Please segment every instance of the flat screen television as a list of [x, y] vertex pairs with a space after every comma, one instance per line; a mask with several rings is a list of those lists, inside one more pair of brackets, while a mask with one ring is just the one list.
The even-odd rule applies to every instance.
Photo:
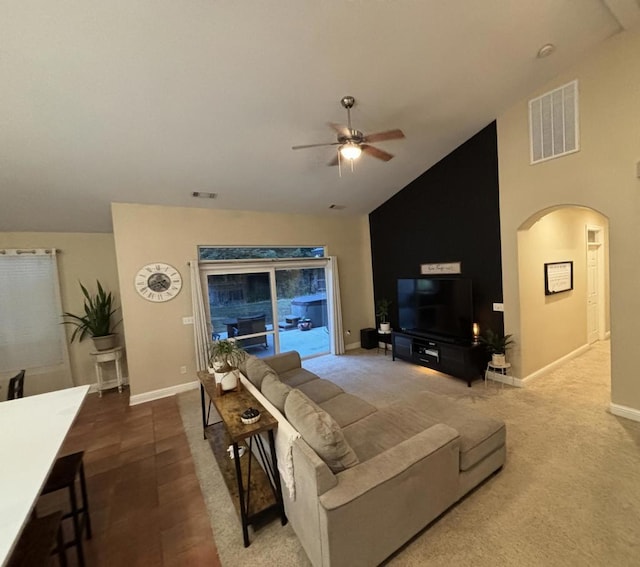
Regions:
[[402, 278], [397, 281], [399, 326], [404, 331], [432, 335], [464, 341], [472, 339], [473, 312], [472, 283], [471, 279], [459, 278], [426, 277], [422, 278]]

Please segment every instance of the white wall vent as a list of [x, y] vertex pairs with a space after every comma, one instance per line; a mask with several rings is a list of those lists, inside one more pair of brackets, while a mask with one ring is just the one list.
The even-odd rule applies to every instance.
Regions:
[[578, 80], [569, 83], [529, 101], [529, 115], [531, 159], [532, 164], [575, 152], [579, 150], [578, 105]]

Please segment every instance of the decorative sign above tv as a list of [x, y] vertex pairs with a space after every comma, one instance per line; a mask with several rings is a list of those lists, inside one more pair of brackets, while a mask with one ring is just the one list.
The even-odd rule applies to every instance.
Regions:
[[563, 292], [573, 290], [573, 261], [560, 262], [544, 263], [545, 290], [545, 295], [551, 295]]
[[451, 262], [449, 263], [437, 263], [421, 264], [421, 274], [424, 275], [453, 274], [461, 274], [461, 262]]

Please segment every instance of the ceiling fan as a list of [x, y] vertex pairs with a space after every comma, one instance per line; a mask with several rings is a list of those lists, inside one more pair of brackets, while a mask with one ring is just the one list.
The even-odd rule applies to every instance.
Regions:
[[344, 96], [340, 101], [342, 105], [347, 111], [347, 126], [333, 123], [327, 123], [337, 134], [337, 142], [292, 146], [293, 150], [327, 146], [338, 146], [338, 151], [332, 161], [328, 165], [332, 166], [339, 165], [341, 158], [353, 161], [359, 157], [362, 152], [385, 162], [391, 160], [394, 156], [389, 153], [370, 145], [370, 143], [405, 138], [404, 134], [401, 130], [397, 129], [365, 135], [359, 130], [352, 128], [351, 123], [350, 111], [356, 102], [353, 96]]

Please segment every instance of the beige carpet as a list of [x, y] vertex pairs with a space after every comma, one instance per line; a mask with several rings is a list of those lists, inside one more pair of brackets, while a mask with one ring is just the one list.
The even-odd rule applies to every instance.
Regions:
[[[380, 406], [424, 390], [438, 392], [507, 422], [508, 452], [505, 468], [463, 500], [391, 558], [387, 564], [395, 566], [615, 566], [640, 566], [640, 424], [608, 414], [610, 384], [609, 342], [602, 342], [556, 371], [520, 389], [493, 383], [486, 388], [478, 381], [469, 389], [463, 381], [442, 376], [373, 351], [356, 350], [340, 357], [325, 356], [304, 362], [305, 367]], [[207, 443], [202, 441], [198, 393], [188, 392], [179, 396], [182, 413], [223, 566], [252, 565], [305, 566], [310, 565], [290, 527], [274, 522], [252, 534], [252, 546], [243, 549], [240, 524]]]

